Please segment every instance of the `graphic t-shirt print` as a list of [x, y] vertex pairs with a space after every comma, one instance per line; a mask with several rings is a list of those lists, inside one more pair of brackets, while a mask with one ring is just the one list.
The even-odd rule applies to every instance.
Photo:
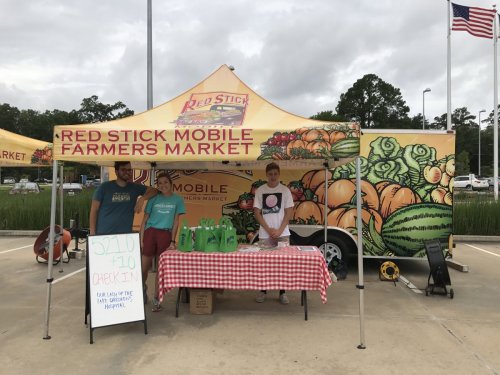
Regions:
[[263, 215], [270, 214], [278, 213], [280, 211], [282, 204], [282, 193], [273, 193], [269, 194], [263, 194], [263, 202], [262, 213]]
[[127, 202], [131, 200], [130, 194], [128, 193], [124, 193], [114, 192], [112, 198], [112, 202], [115, 203], [123, 202]]

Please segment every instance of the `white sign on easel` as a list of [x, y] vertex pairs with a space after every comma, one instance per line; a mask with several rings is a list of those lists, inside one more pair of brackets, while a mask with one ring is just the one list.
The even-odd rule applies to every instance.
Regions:
[[126, 234], [100, 235], [88, 236], [88, 285], [90, 293], [90, 327], [92, 344], [92, 329], [100, 327], [131, 322], [144, 321], [145, 334], [147, 332], [144, 303], [141, 264], [140, 238], [138, 233], [128, 233]]

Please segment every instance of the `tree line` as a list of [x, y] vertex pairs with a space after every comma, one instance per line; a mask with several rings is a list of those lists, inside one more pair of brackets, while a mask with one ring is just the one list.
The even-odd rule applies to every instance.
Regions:
[[[319, 112], [310, 118], [325, 121], [355, 121], [360, 123], [362, 129], [422, 129], [423, 117], [420, 113], [412, 117], [408, 116], [410, 109], [403, 98], [400, 89], [395, 87], [373, 74], [367, 74], [357, 81], [346, 92], [341, 94], [335, 112], [331, 110]], [[483, 176], [493, 176], [493, 130], [494, 114], [492, 110], [487, 118], [481, 121], [481, 132], [475, 115], [471, 114], [465, 107], [455, 109], [452, 113], [452, 129], [456, 131], [456, 173], [459, 175], [472, 173]], [[425, 120], [425, 129], [436, 130], [447, 130], [447, 112], [440, 116], [436, 116], [432, 121]], [[479, 138], [481, 142], [481, 170], [479, 173]]]
[[[346, 92], [341, 94], [335, 110], [321, 111], [310, 117], [322, 121], [355, 121], [360, 123], [362, 129], [370, 128], [377, 129], [422, 129], [422, 113], [412, 117], [409, 116], [410, 109], [403, 98], [400, 89], [386, 82], [374, 74], [367, 74], [355, 82]], [[0, 105], [0, 127], [5, 130], [43, 141], [52, 142], [54, 126], [108, 121], [133, 115], [134, 111], [130, 109], [121, 101], [111, 104], [105, 104], [99, 101], [98, 95], [83, 99], [79, 109], [69, 111], [55, 110], [41, 112], [30, 109], [19, 109], [6, 103]], [[474, 173], [478, 175], [489, 176], [493, 175], [493, 111], [481, 122], [483, 128], [480, 135], [476, 116], [471, 114], [466, 107], [454, 109], [452, 116], [452, 127], [456, 132], [456, 165], [457, 174]], [[79, 174], [98, 174], [97, 168], [73, 163], [67, 163], [64, 165], [73, 170], [73, 179], [78, 178]], [[432, 130], [445, 130], [447, 114], [445, 113], [431, 121], [425, 120], [425, 128]], [[35, 168], [11, 168], [8, 173], [15, 177], [26, 176], [33, 177], [40, 174], [40, 170]], [[478, 158], [479, 135], [481, 139], [481, 174], [478, 170]]]

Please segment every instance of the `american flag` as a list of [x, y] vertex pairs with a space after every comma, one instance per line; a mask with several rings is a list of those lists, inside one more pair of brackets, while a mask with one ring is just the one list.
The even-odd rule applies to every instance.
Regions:
[[476, 37], [482, 37], [492, 39], [493, 37], [493, 21], [497, 10], [463, 6], [452, 3], [453, 11], [453, 19], [452, 30], [457, 31], [465, 31]]

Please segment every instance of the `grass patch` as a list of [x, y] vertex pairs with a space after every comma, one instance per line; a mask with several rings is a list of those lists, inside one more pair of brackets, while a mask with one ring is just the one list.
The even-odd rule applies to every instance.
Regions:
[[500, 235], [500, 201], [495, 201], [492, 194], [480, 194], [458, 193], [454, 195], [453, 222], [453, 233], [461, 235]]
[[[50, 218], [51, 189], [47, 187], [38, 194], [27, 194], [9, 195], [8, 190], [0, 190], [0, 230], [41, 230], [50, 225]], [[87, 228], [92, 196], [94, 189], [85, 189], [80, 193], [73, 196], [65, 195], [63, 204], [64, 214], [64, 227], [69, 227], [69, 220], [75, 217], [77, 212], [79, 214], [81, 227]], [[59, 200], [57, 204], [56, 223], [59, 224]]]

